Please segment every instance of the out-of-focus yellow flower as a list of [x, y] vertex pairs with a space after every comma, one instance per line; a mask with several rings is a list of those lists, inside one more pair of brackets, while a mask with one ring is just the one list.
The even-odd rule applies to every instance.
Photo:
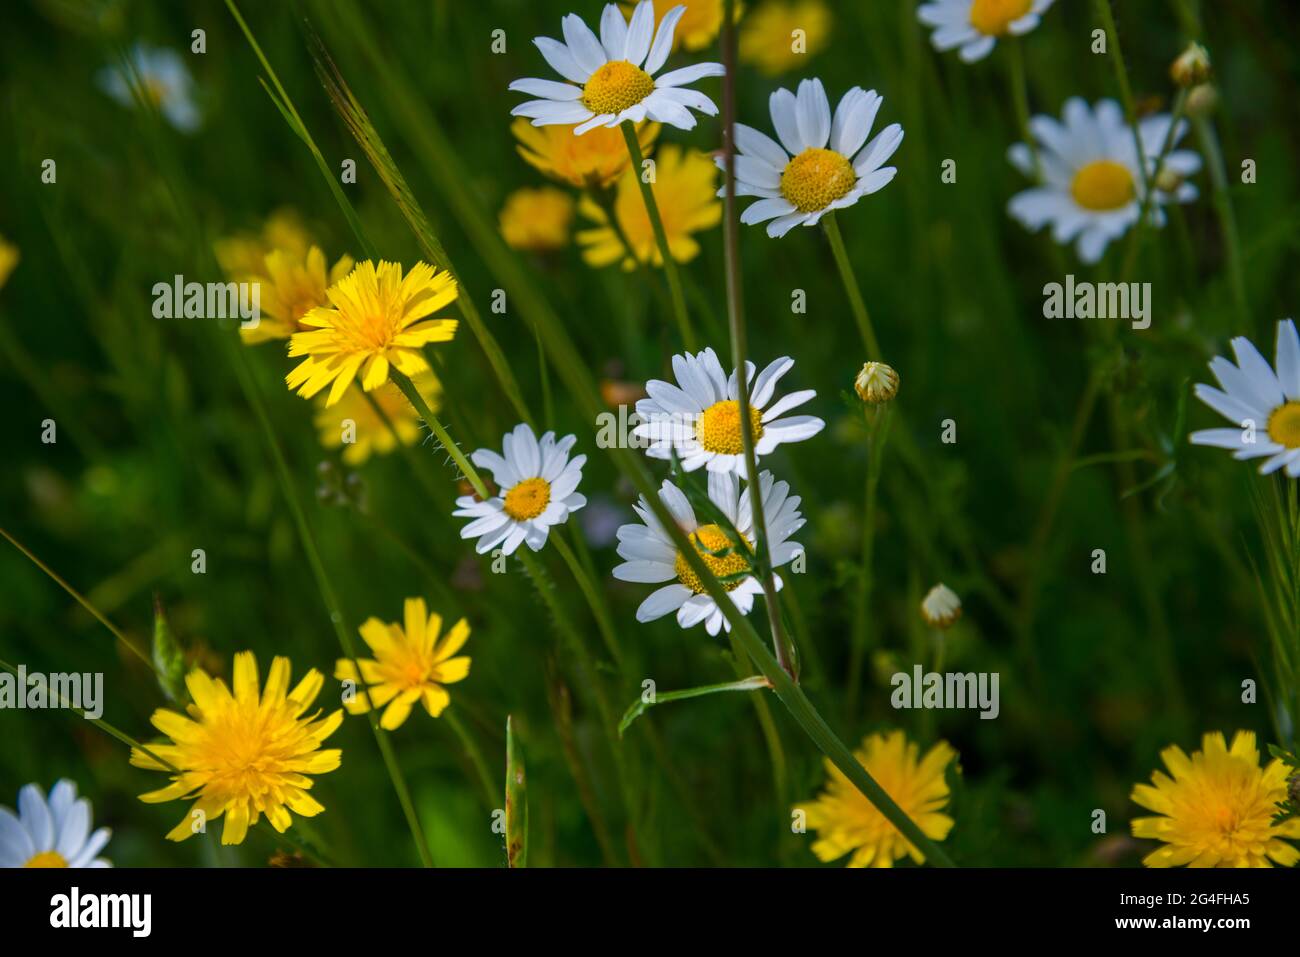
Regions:
[[[360, 390], [350, 388], [336, 405], [327, 406], [323, 397], [318, 395], [315, 422], [322, 445], [329, 449], [343, 447], [342, 460], [349, 465], [356, 466], [368, 460], [372, 454], [387, 454], [395, 448], [397, 440], [407, 446], [415, 444], [423, 434], [421, 420], [414, 408], [394, 383], [390, 381], [371, 392], [370, 396], [384, 413], [382, 418]], [[442, 385], [431, 371], [412, 377], [412, 382], [434, 413], [441, 409]]]
[[[652, 186], [673, 258], [680, 263], [689, 262], [701, 249], [692, 234], [717, 225], [721, 221], [722, 205], [716, 194], [718, 169], [706, 153], [665, 145], [656, 156], [655, 181]], [[599, 268], [620, 261], [624, 269], [632, 270], [638, 262], [662, 266], [663, 262], [640, 190], [637, 171], [629, 169], [618, 182], [614, 199], [614, 210], [620, 228], [635, 258], [628, 251], [602, 208], [589, 195], [579, 204], [582, 215], [598, 224], [595, 228], [579, 231], [576, 236], [588, 264]]]
[[251, 650], [234, 655], [233, 690], [198, 668], [185, 678], [193, 703], [188, 706], [188, 717], [167, 709], [156, 709], [150, 721], [174, 743], [148, 745], [149, 751], [178, 770], [174, 771], [137, 748], [131, 748], [130, 764], [141, 768], [171, 772], [172, 784], [139, 797], [147, 803], [197, 799], [182, 821], [166, 837], [181, 842], [224, 815], [221, 844], [239, 844], [264, 813], [276, 831], [284, 832], [291, 823], [291, 812], [310, 818], [325, 809], [306, 792], [314, 783], [308, 775], [326, 773], [340, 766], [341, 751], [321, 748], [321, 743], [339, 727], [344, 713], [340, 709], [321, 719], [318, 711], [306, 714], [323, 687], [324, 675], [312, 668], [291, 691], [289, 658], [275, 657], [260, 695], [258, 668]]
[[778, 75], [804, 64], [828, 43], [833, 23], [831, 11], [822, 0], [767, 0], [749, 14], [741, 26], [738, 53], [741, 61], [754, 66], [767, 75]]
[[372, 391], [388, 381], [390, 365], [409, 377], [429, 370], [421, 350], [425, 344], [452, 340], [459, 321], [426, 317], [457, 299], [457, 283], [452, 276], [420, 261], [403, 276], [400, 264], [381, 261], [377, 266], [367, 259], [326, 292], [333, 307], [316, 307], [300, 321], [309, 331], [295, 333], [290, 340], [289, 355], [307, 357], [286, 376], [286, 384], [307, 399], [331, 385], [326, 404], [336, 404], [359, 373], [363, 390]]
[[[848, 867], [889, 867], [906, 855], [921, 864], [925, 857], [887, 820], [828, 758], [825, 763], [829, 777], [825, 791], [814, 800], [794, 809], [806, 811], [808, 827], [819, 831], [819, 838], [811, 848], [821, 861], [833, 861], [853, 851]], [[957, 753], [942, 740], [918, 760], [919, 748], [900, 731], [869, 735], [854, 756], [930, 840], [943, 841], [955, 823], [951, 817], [942, 813], [951, 793], [945, 779], [945, 770]]]
[[461, 619], [439, 640], [443, 620], [437, 612], [429, 614], [424, 598], [407, 598], [404, 607], [404, 624], [394, 623], [386, 624], [378, 618], [371, 617], [360, 628], [361, 636], [375, 654], [375, 659], [338, 659], [335, 674], [337, 679], [366, 685], [350, 700], [345, 700], [345, 708], [352, 714], [364, 714], [372, 707], [385, 709], [379, 723], [384, 729], [393, 730], [405, 722], [414, 704], [420, 700], [431, 717], [438, 717], [450, 703], [450, 696], [443, 686], [462, 680], [468, 675], [471, 661], [468, 656], [455, 656], [471, 634], [466, 619]]
[[533, 252], [555, 251], [568, 245], [575, 212], [575, 204], [571, 195], [553, 187], [520, 188], [508, 196], [500, 214], [500, 230], [507, 244], [513, 248]]
[[[524, 160], [550, 178], [584, 189], [608, 187], [628, 168], [630, 158], [621, 129], [598, 127], [581, 136], [575, 136], [572, 125], [533, 126], [527, 118], [519, 117], [511, 124], [511, 131], [518, 142], [518, 151]], [[648, 154], [660, 131], [660, 124], [647, 121], [636, 126], [643, 156]]]
[[260, 237], [236, 237], [216, 243], [217, 259], [233, 280], [259, 284], [260, 321], [254, 326], [241, 326], [240, 335], [249, 344], [287, 338], [305, 329], [300, 320], [313, 309], [328, 305], [327, 288], [347, 276], [354, 264], [350, 256], [344, 255], [329, 270], [323, 251], [315, 245], [295, 214], [281, 210], [268, 220]]
[[[725, 0], [654, 0], [655, 22], [659, 22], [667, 12], [678, 6], [686, 7], [674, 35], [674, 49], [683, 48], [689, 51], [697, 51], [709, 46], [719, 34], [722, 26], [725, 9]], [[630, 15], [636, 4], [629, 0], [623, 0], [625, 14]], [[738, 20], [743, 8], [742, 0], [736, 0], [735, 15]]]
[[281, 250], [292, 260], [304, 260], [312, 243], [312, 238], [296, 211], [287, 208], [277, 210], [268, 217], [259, 234], [240, 234], [214, 242], [214, 250], [219, 263], [225, 272], [233, 276], [263, 273], [266, 256], [274, 250]]
[[1158, 770], [1152, 773], [1152, 785], [1136, 784], [1130, 799], [1160, 816], [1136, 818], [1131, 822], [1133, 837], [1159, 840], [1165, 843], [1142, 860], [1147, 867], [1170, 867], [1188, 865], [1195, 867], [1291, 867], [1300, 862], [1300, 850], [1281, 839], [1300, 839], [1300, 819], [1292, 818], [1276, 825], [1271, 822], [1279, 803], [1287, 798], [1287, 767], [1277, 758], [1262, 770], [1254, 732], [1237, 731], [1229, 750], [1222, 732], [1204, 734], [1201, 751], [1194, 751], [1190, 758], [1178, 746], [1169, 746], [1160, 755], [1173, 778]]
[[4, 286], [20, 259], [20, 254], [17, 247], [0, 236], [0, 289]]

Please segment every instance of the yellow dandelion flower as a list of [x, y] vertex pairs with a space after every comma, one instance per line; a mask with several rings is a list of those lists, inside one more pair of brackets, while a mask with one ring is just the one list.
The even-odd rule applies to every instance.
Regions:
[[[617, 128], [598, 127], [581, 136], [575, 136], [572, 125], [533, 126], [527, 118], [519, 117], [511, 124], [511, 131], [518, 142], [517, 150], [525, 161], [550, 178], [581, 188], [605, 188], [612, 184], [628, 167], [630, 158], [621, 130]], [[660, 124], [646, 121], [636, 127], [643, 156], [648, 154], [660, 131]]]
[[[815, 800], [803, 806], [809, 827], [819, 831], [820, 837], [811, 847], [821, 861], [831, 861], [853, 852], [848, 867], [889, 867], [906, 855], [921, 864], [925, 856], [906, 839], [829, 760], [825, 761], [829, 777], [826, 788]], [[868, 736], [854, 756], [930, 840], [943, 841], [955, 823], [952, 818], [942, 812], [951, 794], [944, 775], [947, 767], [957, 754], [947, 742], [939, 741], [918, 761], [919, 746], [908, 741], [902, 730]]]
[[0, 237], [0, 289], [6, 284], [9, 276], [19, 262], [20, 257], [19, 248]]
[[332, 384], [325, 404], [335, 405], [360, 372], [362, 388], [370, 392], [387, 381], [390, 364], [409, 377], [425, 372], [429, 367], [420, 350], [425, 344], [452, 340], [457, 327], [457, 319], [425, 319], [457, 298], [456, 279], [423, 262], [415, 264], [403, 278], [401, 264], [365, 261], [326, 292], [333, 308], [319, 306], [300, 320], [310, 330], [293, 334], [288, 355], [307, 357], [286, 376], [286, 384], [307, 399]]
[[[384, 414], [382, 418], [360, 390], [349, 389], [337, 404], [328, 407], [323, 396], [318, 396], [315, 422], [322, 445], [328, 449], [344, 447], [342, 458], [347, 465], [358, 466], [367, 461], [372, 454], [386, 455], [395, 448], [398, 440], [406, 446], [415, 444], [422, 434], [422, 423], [414, 408], [394, 383], [388, 381], [370, 394]], [[442, 386], [436, 376], [430, 371], [413, 377], [412, 383], [435, 413], [441, 409]]]
[[822, 0], [769, 0], [753, 10], [742, 26], [739, 38], [738, 54], [741, 61], [754, 66], [769, 77], [781, 74], [806, 63], [809, 58], [824, 48], [829, 40], [833, 24], [831, 11]]
[[508, 196], [500, 214], [500, 229], [507, 244], [516, 249], [534, 252], [545, 252], [560, 249], [567, 245], [574, 216], [575, 203], [571, 195], [553, 187], [520, 188]]
[[[655, 21], [659, 22], [667, 12], [678, 6], [685, 6], [686, 9], [677, 25], [674, 48], [680, 47], [690, 51], [698, 51], [711, 45], [720, 32], [724, 16], [725, 0], [654, 0]], [[623, 5], [629, 17], [635, 3], [624, 0]], [[738, 20], [744, 4], [737, 0], [735, 14]]]
[[471, 627], [462, 618], [438, 641], [443, 623], [440, 614], [428, 612], [423, 598], [407, 598], [404, 607], [404, 625], [396, 623], [386, 624], [377, 618], [371, 617], [360, 627], [360, 634], [375, 655], [375, 659], [359, 659], [360, 679], [351, 659], [338, 659], [334, 676], [339, 680], [366, 683], [365, 694], [359, 693], [344, 705], [351, 714], [367, 713], [370, 706], [386, 707], [379, 723], [384, 729], [393, 730], [405, 722], [418, 699], [432, 717], [438, 717], [450, 703], [450, 696], [443, 686], [462, 680], [468, 676], [471, 660], [468, 656], [455, 656], [468, 639]]
[[1190, 758], [1177, 746], [1169, 746], [1160, 755], [1173, 778], [1161, 771], [1152, 772], [1152, 785], [1135, 784], [1130, 800], [1160, 816], [1135, 818], [1131, 823], [1133, 837], [1159, 840], [1165, 843], [1142, 860], [1147, 867], [1271, 867], [1274, 863], [1288, 868], [1300, 862], [1300, 850], [1282, 839], [1300, 839], [1300, 819], [1293, 818], [1275, 826], [1272, 822], [1277, 803], [1287, 798], [1287, 767], [1277, 758], [1262, 770], [1254, 732], [1237, 731], [1229, 749], [1222, 732], [1204, 734], [1201, 751], [1194, 751]]
[[[174, 743], [149, 745], [150, 751], [179, 770], [171, 772], [171, 785], [139, 796], [146, 803], [196, 799], [189, 813], [166, 837], [181, 842], [224, 815], [222, 844], [239, 844], [264, 813], [275, 830], [283, 832], [291, 825], [291, 811], [305, 817], [315, 816], [325, 809], [307, 793], [314, 783], [310, 775], [333, 771], [341, 764], [339, 749], [321, 749], [321, 743], [340, 726], [343, 715], [340, 709], [321, 719], [319, 710], [306, 714], [324, 685], [324, 676], [313, 668], [289, 691], [291, 665], [287, 657], [274, 657], [264, 688], [259, 692], [259, 671], [252, 651], [236, 653], [233, 665], [233, 693], [222, 680], [196, 668], [185, 679], [193, 703], [187, 707], [189, 718], [169, 709], [156, 709], [150, 721]], [[134, 747], [129, 762], [137, 767], [161, 771], [172, 770]]]
[[260, 322], [252, 326], [241, 326], [240, 335], [246, 343], [253, 344], [278, 339], [286, 339], [305, 328], [300, 321], [312, 309], [328, 305], [327, 288], [345, 277], [353, 268], [353, 259], [345, 254], [328, 270], [324, 252], [314, 244], [296, 214], [290, 211], [281, 211], [270, 216], [259, 237], [240, 236], [218, 242], [215, 247], [218, 260], [229, 276], [236, 281], [258, 283], [259, 289]]
[[[722, 206], [716, 195], [717, 168], [709, 156], [699, 151], [666, 146], [657, 155], [653, 189], [674, 261], [688, 263], [701, 249], [691, 234], [716, 226], [721, 220]], [[618, 182], [613, 206], [619, 225], [637, 258], [632, 259], [618, 234], [610, 225], [605, 211], [590, 197], [584, 197], [579, 208], [583, 216], [597, 223], [597, 227], [577, 232], [576, 239], [584, 248], [584, 258], [589, 265], [600, 267], [621, 261], [624, 269], [634, 269], [637, 261], [662, 266], [663, 262], [637, 180], [638, 172], [628, 169]]]
[[280, 209], [271, 214], [263, 225], [260, 234], [241, 234], [215, 242], [214, 249], [217, 259], [223, 270], [230, 275], [255, 275], [263, 272], [266, 256], [276, 250], [281, 250], [292, 260], [304, 260], [313, 240], [298, 214], [290, 209]]

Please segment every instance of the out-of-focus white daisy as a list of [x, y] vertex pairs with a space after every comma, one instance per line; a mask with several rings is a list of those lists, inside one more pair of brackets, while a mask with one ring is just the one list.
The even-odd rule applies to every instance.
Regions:
[[950, 627], [960, 618], [962, 611], [962, 604], [958, 595], [942, 582], [933, 586], [923, 599], [920, 607], [923, 619], [932, 627], [945, 630]]
[[111, 866], [110, 862], [97, 856], [109, 839], [111, 832], [107, 827], [91, 832], [91, 805], [87, 799], [78, 799], [75, 783], [63, 778], [50, 791], [48, 799], [37, 784], [28, 784], [19, 791], [17, 816], [7, 807], [0, 807], [0, 867], [41, 867], [102, 868]]
[[1197, 383], [1194, 395], [1233, 423], [1233, 427], [1202, 430], [1192, 433], [1189, 438], [1192, 443], [1230, 449], [1238, 461], [1267, 457], [1258, 471], [1268, 474], [1285, 467], [1288, 477], [1300, 477], [1300, 339], [1293, 321], [1289, 319], [1278, 323], [1276, 342], [1276, 372], [1246, 337], [1236, 337], [1231, 341], [1237, 363], [1217, 355], [1208, 365], [1223, 388]]
[[[1117, 101], [1102, 99], [1092, 109], [1081, 97], [1066, 101], [1061, 121], [1042, 115], [1031, 118], [1030, 129], [1038, 144], [1037, 157], [1043, 179], [1042, 183], [1014, 196], [1008, 204], [1009, 214], [1033, 232], [1050, 223], [1055, 241], [1064, 244], [1074, 241], [1081, 261], [1091, 264], [1099, 261], [1109, 242], [1122, 236], [1139, 218], [1145, 192], [1143, 169], [1153, 182], [1174, 178], [1177, 184], [1170, 193], [1156, 186], [1150, 205], [1150, 226], [1162, 228], [1167, 218], [1162, 207], [1170, 202], [1189, 203], [1200, 195], [1195, 185], [1181, 180], [1201, 169], [1201, 158], [1194, 151], [1170, 149], [1160, 170], [1154, 168], [1173, 121], [1170, 114], [1151, 115], [1138, 122], [1143, 154], [1140, 164], [1133, 134]], [[1015, 143], [1008, 151], [1008, 160], [1026, 176], [1036, 176], [1034, 154], [1027, 144]], [[1181, 119], [1170, 141], [1172, 148], [1185, 134], [1189, 124]]]
[[[770, 115], [780, 143], [755, 128], [735, 123], [735, 194], [762, 197], [742, 212], [741, 221], [748, 224], [768, 223], [767, 234], [780, 238], [796, 225], [815, 226], [826, 213], [853, 205], [862, 197], [884, 188], [898, 172], [895, 167], [883, 167], [904, 138], [901, 125], [893, 123], [867, 142], [883, 99], [877, 92], [854, 87], [844, 95], [832, 116], [825, 89], [818, 78], [800, 82], [797, 94], [780, 88], [770, 96]], [[716, 163], [725, 170], [725, 158], [717, 157]], [[725, 195], [725, 185], [718, 194]]]
[[[704, 466], [711, 472], [743, 472], [745, 468], [736, 372], [728, 377], [711, 347], [699, 353], [673, 355], [672, 365], [677, 384], [651, 379], [645, 387], [649, 397], [637, 401], [636, 410], [643, 420], [632, 430], [635, 436], [649, 442], [646, 452], [651, 458], [670, 459], [674, 448], [686, 472]], [[815, 390], [796, 391], [773, 401], [778, 380], [795, 365], [791, 357], [782, 357], [774, 361], [755, 377], [755, 364], [746, 362], [746, 374], [750, 387], [750, 431], [757, 460], [783, 443], [803, 441], [819, 433], [826, 425], [822, 419], [807, 415], [781, 417], [788, 411], [814, 398]]]
[[477, 449], [470, 457], [474, 464], [491, 472], [500, 490], [498, 494], [484, 501], [468, 495], [458, 498], [453, 516], [474, 519], [461, 530], [462, 539], [478, 538], [477, 553], [483, 554], [500, 547], [505, 555], [512, 555], [522, 542], [537, 552], [545, 545], [551, 526], [566, 522], [570, 514], [586, 505], [586, 498], [576, 491], [582, 477], [585, 455], [569, 458], [569, 451], [577, 439], [572, 434], [557, 441], [553, 432], [547, 431], [539, 441], [530, 427], [522, 422], [503, 438], [503, 455], [488, 449]]
[[[618, 531], [618, 554], [626, 561], [613, 570], [613, 576], [623, 581], [655, 584], [668, 582], [645, 599], [636, 612], [638, 622], [649, 622], [675, 611], [678, 624], [685, 630], [703, 622], [709, 635], [717, 635], [722, 628], [730, 629], [730, 623], [677, 548], [643, 497], [634, 507], [642, 523], [623, 525]], [[723, 582], [731, 600], [741, 614], [748, 614], [763, 587], [756, 577], [744, 574], [752, 567], [721, 526], [711, 522], [700, 523], [686, 495], [669, 481], [663, 482], [659, 496], [711, 572]], [[789, 485], [765, 471], [758, 476], [773, 568], [790, 562], [803, 548], [789, 538], [805, 524], [798, 507], [801, 498], [789, 494]], [[737, 475], [730, 473], [709, 473], [708, 496], [752, 549], [755, 543], [750, 486], [740, 493]], [[780, 576], [774, 576], [776, 588], [782, 588]]]
[[125, 66], [115, 65], [101, 68], [97, 75], [97, 83], [105, 93], [124, 106], [132, 107], [137, 104], [131, 89], [133, 81], [141, 84], [145, 93], [171, 125], [183, 132], [194, 132], [201, 125], [201, 115], [194, 100], [192, 77], [180, 54], [170, 48], [154, 48], [138, 42], [131, 50], [129, 56], [133, 77]]
[[946, 51], [960, 46], [959, 56], [964, 62], [971, 63], [984, 58], [992, 51], [1000, 37], [1024, 35], [1037, 27], [1043, 14], [1055, 0], [932, 0], [917, 9], [918, 20], [934, 29], [930, 39], [936, 50]]
[[685, 86], [705, 77], [722, 76], [726, 69], [719, 63], [697, 63], [655, 77], [671, 53], [675, 28], [687, 7], [678, 5], [664, 15], [656, 32], [654, 0], [641, 0], [627, 21], [616, 4], [606, 4], [601, 18], [599, 39], [576, 13], [562, 18], [564, 42], [541, 36], [533, 40], [550, 66], [568, 82], [529, 78], [513, 81], [508, 89], [538, 97], [514, 107], [512, 115], [531, 117], [533, 125], [575, 124], [575, 136], [601, 126], [613, 127], [628, 119], [637, 123], [649, 119], [687, 130], [697, 125], [691, 109], [713, 116], [719, 111], [707, 96]]

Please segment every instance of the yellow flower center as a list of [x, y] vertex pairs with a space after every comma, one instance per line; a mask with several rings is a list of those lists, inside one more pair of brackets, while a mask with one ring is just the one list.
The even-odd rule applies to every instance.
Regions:
[[1126, 166], [1110, 160], [1098, 160], [1084, 166], [1076, 173], [1071, 186], [1072, 196], [1078, 205], [1088, 210], [1105, 211], [1123, 207], [1135, 198], [1135, 186], [1133, 176]]
[[36, 854], [25, 863], [24, 868], [67, 868], [69, 865], [66, 859], [56, 851], [51, 850]]
[[857, 182], [857, 175], [847, 158], [835, 151], [822, 148], [808, 148], [790, 161], [782, 174], [780, 186], [781, 193], [798, 211], [806, 213], [821, 210], [847, 194]]
[[608, 61], [590, 76], [583, 88], [582, 103], [596, 114], [617, 114], [639, 103], [655, 90], [654, 82], [649, 74], [625, 60]]
[[[738, 400], [722, 400], [705, 409], [696, 425], [696, 436], [702, 447], [707, 451], [720, 454], [738, 455], [744, 452], [743, 437], [740, 430], [740, 412]], [[763, 433], [760, 411], [750, 406], [750, 436], [756, 443]]]
[[1029, 12], [1032, 7], [1032, 0], [973, 0], [970, 16], [970, 23], [978, 31], [987, 36], [1000, 36], [1005, 34], [1011, 24]]
[[[691, 543], [704, 563], [715, 577], [722, 578], [749, 571], [750, 567], [744, 557], [736, 552], [733, 542], [721, 528], [714, 523], [699, 527], [690, 537]], [[678, 552], [674, 567], [679, 581], [697, 594], [702, 594], [705, 590], [702, 583], [682, 554]], [[723, 584], [727, 591], [733, 590], [741, 584], [741, 580]]]
[[1300, 402], [1290, 401], [1278, 407], [1270, 414], [1267, 426], [1268, 435], [1271, 440], [1289, 449], [1300, 448]]
[[506, 514], [516, 521], [526, 521], [537, 517], [544, 511], [550, 501], [551, 491], [549, 483], [538, 477], [532, 477], [519, 482], [506, 493], [503, 507]]

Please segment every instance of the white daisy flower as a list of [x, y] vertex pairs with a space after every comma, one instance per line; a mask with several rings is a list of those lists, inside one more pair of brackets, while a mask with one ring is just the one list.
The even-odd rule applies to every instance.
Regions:
[[[673, 355], [672, 365], [677, 384], [651, 379], [645, 387], [649, 397], [638, 401], [635, 409], [643, 421], [633, 428], [633, 435], [650, 443], [645, 451], [652, 458], [671, 459], [673, 448], [686, 472], [705, 466], [709, 472], [744, 472], [743, 437], [741, 433], [737, 375], [726, 376], [712, 347], [699, 353]], [[794, 391], [772, 402], [779, 379], [795, 365], [789, 356], [775, 360], [755, 377], [755, 364], [746, 362], [746, 373], [750, 388], [751, 433], [756, 459], [771, 453], [779, 444], [808, 440], [826, 426], [822, 419], [807, 415], [782, 417], [784, 413], [816, 396], [815, 390]]]
[[136, 103], [131, 87], [131, 81], [138, 80], [145, 92], [172, 126], [183, 132], [192, 132], [198, 129], [201, 123], [200, 113], [194, 100], [192, 77], [180, 54], [169, 48], [154, 48], [138, 42], [131, 50], [129, 56], [135, 74], [134, 78], [121, 66], [104, 67], [97, 73], [97, 83], [104, 92], [123, 106], [134, 107]]
[[640, 0], [627, 22], [617, 4], [606, 4], [601, 18], [599, 39], [576, 13], [562, 18], [564, 42], [541, 36], [533, 40], [550, 66], [568, 82], [529, 78], [513, 81], [508, 89], [538, 97], [513, 108], [512, 115], [530, 117], [534, 126], [576, 123], [576, 136], [600, 126], [615, 127], [625, 120], [639, 122], [648, 119], [688, 130], [697, 125], [691, 109], [713, 117], [719, 110], [706, 95], [685, 86], [702, 78], [725, 75], [725, 68], [719, 63], [699, 63], [656, 76], [671, 53], [675, 28], [687, 8], [682, 4], [665, 13], [656, 33], [654, 0]]
[[474, 519], [460, 531], [463, 539], [478, 538], [477, 553], [483, 554], [500, 547], [505, 555], [512, 555], [522, 542], [536, 552], [546, 544], [550, 527], [566, 522], [570, 514], [586, 505], [586, 498], [576, 491], [587, 456], [581, 454], [570, 459], [568, 454], [577, 439], [572, 434], [557, 441], [553, 432], [548, 431], [538, 440], [530, 426], [521, 423], [503, 437], [503, 455], [488, 449], [478, 449], [470, 456], [474, 465], [491, 471], [500, 493], [484, 502], [470, 495], [458, 498], [453, 516]]
[[[1009, 214], [1033, 232], [1050, 223], [1055, 241], [1064, 244], [1075, 241], [1078, 255], [1084, 263], [1097, 263], [1111, 240], [1119, 238], [1139, 219], [1146, 187], [1132, 132], [1117, 101], [1107, 99], [1099, 101], [1094, 108], [1078, 97], [1066, 101], [1061, 122], [1043, 115], [1033, 117], [1029, 127], [1038, 144], [1037, 156], [1044, 182], [1013, 197], [1008, 204]], [[1178, 179], [1198, 172], [1202, 161], [1194, 151], [1170, 149], [1159, 172], [1154, 167], [1170, 130], [1172, 116], [1160, 113], [1138, 121], [1145, 168], [1154, 183], [1157, 173], [1172, 173]], [[1195, 185], [1182, 181], [1170, 192], [1155, 188], [1150, 206], [1150, 225], [1159, 229], [1166, 222], [1164, 204], [1192, 202], [1199, 195]], [[1008, 151], [1008, 160], [1026, 176], [1036, 176], [1034, 155], [1027, 144], [1015, 143]], [[1188, 123], [1181, 119], [1169, 143], [1176, 144], [1187, 131]]]
[[100, 868], [111, 867], [110, 862], [97, 856], [109, 840], [111, 832], [107, 827], [91, 832], [91, 805], [87, 799], [78, 799], [75, 783], [63, 778], [51, 789], [48, 800], [38, 785], [29, 783], [19, 791], [17, 816], [7, 807], [0, 807], [0, 867], [41, 867]]
[[[901, 125], [894, 123], [866, 142], [883, 99], [877, 92], [854, 87], [843, 96], [833, 115], [820, 79], [801, 80], [797, 95], [786, 89], [778, 89], [770, 97], [770, 113], [780, 144], [755, 128], [735, 123], [735, 194], [762, 197], [742, 212], [741, 221], [749, 225], [768, 222], [768, 236], [781, 237], [796, 225], [815, 226], [826, 213], [853, 205], [864, 196], [880, 190], [895, 178], [897, 168], [881, 166], [893, 155], [904, 137]], [[716, 163], [725, 170], [725, 158], [717, 157]], [[725, 185], [717, 195], [725, 196]]]
[[962, 615], [962, 604], [958, 595], [942, 582], [931, 588], [921, 603], [921, 614], [926, 623], [932, 627], [940, 629], [946, 629], [952, 626]]
[[[627, 560], [613, 570], [614, 577], [623, 581], [654, 584], [670, 582], [652, 593], [637, 609], [637, 621], [649, 622], [675, 611], [678, 624], [685, 630], [703, 622], [710, 636], [731, 628], [717, 602], [705, 592], [702, 582], [686, 562], [643, 498], [634, 507], [643, 524], [628, 524], [618, 528], [618, 555]], [[711, 572], [720, 579], [743, 575], [751, 567], [719, 524], [701, 524], [685, 494], [669, 481], [663, 482], [659, 496]], [[786, 564], [802, 551], [802, 546], [788, 539], [806, 522], [797, 508], [801, 498], [789, 495], [789, 485], [764, 470], [759, 477], [770, 552], [773, 568]], [[709, 473], [708, 496], [753, 549], [755, 543], [749, 487], [741, 494], [737, 475], [730, 473]], [[747, 615], [763, 589], [758, 578], [751, 575], [723, 583], [739, 613]], [[777, 589], [782, 587], [780, 576], [773, 576]]]
[[960, 46], [959, 56], [964, 62], [971, 63], [984, 58], [992, 51], [1000, 37], [1024, 35], [1038, 27], [1041, 17], [1055, 0], [933, 0], [918, 7], [917, 16], [923, 24], [935, 28], [930, 40], [937, 51], [946, 51]]
[[1258, 470], [1265, 475], [1285, 467], [1287, 476], [1300, 478], [1300, 337], [1292, 320], [1278, 322], [1276, 345], [1276, 372], [1247, 338], [1238, 336], [1231, 341], [1237, 360], [1236, 364], [1218, 355], [1208, 364], [1223, 390], [1204, 384], [1196, 384], [1194, 392], [1199, 399], [1233, 423], [1233, 427], [1209, 429], [1192, 433], [1189, 438], [1192, 443], [1233, 450], [1235, 459], [1244, 460], [1267, 457]]

